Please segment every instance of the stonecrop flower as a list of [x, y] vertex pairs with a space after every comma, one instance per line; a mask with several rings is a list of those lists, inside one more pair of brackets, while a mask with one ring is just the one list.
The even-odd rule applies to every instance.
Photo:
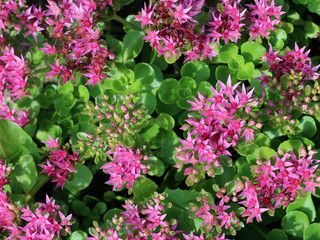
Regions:
[[319, 85], [316, 80], [319, 78], [319, 73], [316, 72], [320, 65], [315, 66], [313, 67], [310, 57], [308, 57], [310, 50], [305, 52], [305, 47], [299, 48], [295, 42], [295, 48], [291, 50], [286, 47], [284, 56], [278, 53], [281, 51], [274, 51], [270, 45], [269, 51], [265, 53], [261, 60], [269, 64], [268, 72], [272, 75], [263, 73], [261, 77], [255, 78], [262, 82], [260, 88], [266, 86], [271, 90], [279, 93], [276, 99], [268, 97], [264, 91], [263, 94], [264, 101], [267, 103], [265, 111], [271, 118], [271, 125], [285, 132], [288, 131], [292, 134], [298, 131], [295, 120], [291, 118], [292, 110], [298, 110], [310, 115], [319, 114], [319, 110], [320, 106], [317, 102], [320, 94]]
[[46, 203], [39, 203], [34, 212], [30, 210], [28, 206], [25, 208], [19, 208], [22, 213], [23, 214], [19, 217], [26, 222], [25, 226], [18, 226], [14, 224], [7, 228], [10, 232], [10, 233], [7, 239], [9, 240], [22, 239], [32, 239], [39, 240], [46, 239], [51, 240], [56, 239], [60, 239], [60, 235], [66, 235], [71, 233], [70, 225], [72, 225], [70, 222], [72, 214], [66, 216], [60, 211], [60, 206], [55, 204], [55, 200], [51, 201], [47, 194], [46, 197]]
[[[179, 234], [183, 231], [176, 230], [178, 223], [170, 224], [166, 217], [165, 210], [171, 207], [169, 205], [164, 203], [166, 196], [162, 194], [155, 193], [155, 195], [144, 203], [135, 204], [133, 200], [127, 200], [123, 206], [125, 210], [118, 216], [113, 217], [112, 222], [116, 225], [114, 228], [110, 228], [104, 231], [101, 230], [101, 227], [97, 227], [91, 232], [95, 232], [94, 237], [86, 237], [87, 240], [108, 239], [115, 239], [119, 240], [132, 239], [139, 239], [176, 240], [180, 239]], [[125, 229], [125, 231], [120, 231]]]
[[[189, 182], [199, 181], [199, 177], [203, 179], [205, 171], [210, 176], [214, 176], [214, 167], [221, 167], [220, 160], [222, 156], [231, 155], [227, 148], [237, 145], [239, 139], [244, 138], [246, 143], [251, 139], [254, 140], [254, 129], [261, 127], [261, 124], [247, 118], [252, 111], [252, 107], [257, 106], [258, 102], [252, 99], [253, 90], [247, 91], [243, 83], [241, 92], [235, 89], [240, 85], [240, 82], [232, 86], [230, 75], [225, 85], [222, 81], [218, 81], [220, 89], [216, 89], [212, 87], [213, 96], [206, 98], [199, 93], [199, 99], [195, 98], [195, 102], [188, 101], [193, 107], [188, 111], [195, 111], [194, 117], [185, 120], [188, 124], [184, 125], [181, 129], [188, 130], [187, 140], [180, 140], [181, 146], [175, 149], [179, 152], [175, 155], [176, 163], [175, 167], [180, 170], [186, 165], [184, 174], [189, 176]], [[247, 115], [243, 118], [243, 111]]]
[[148, 159], [148, 156], [141, 155], [139, 149], [134, 152], [131, 147], [127, 149], [124, 145], [118, 146], [117, 144], [113, 150], [109, 150], [106, 154], [108, 155], [112, 153], [113, 155], [113, 160], [104, 164], [101, 168], [107, 173], [110, 175], [110, 179], [105, 184], [113, 184], [113, 190], [121, 190], [124, 186], [128, 189], [132, 188], [135, 180], [140, 177], [142, 173], [145, 174], [147, 173], [147, 168], [143, 165], [143, 161]]
[[54, 178], [50, 182], [57, 182], [56, 188], [60, 186], [63, 190], [63, 187], [70, 174], [76, 173], [75, 167], [78, 163], [78, 157], [79, 153], [73, 152], [73, 154], [69, 154], [67, 150], [59, 148], [59, 138], [55, 139], [55, 140], [49, 136], [50, 141], [45, 141], [42, 143], [48, 144], [47, 148], [55, 149], [49, 152], [49, 156], [45, 164], [38, 164], [44, 170], [40, 173], [45, 173], [49, 176]]

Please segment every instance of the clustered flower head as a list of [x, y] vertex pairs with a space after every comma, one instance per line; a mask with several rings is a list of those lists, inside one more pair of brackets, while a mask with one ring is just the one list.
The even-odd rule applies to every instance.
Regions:
[[46, 196], [46, 203], [39, 203], [35, 210], [36, 211], [31, 211], [29, 207], [23, 208], [21, 207], [19, 208], [22, 213], [23, 214], [19, 217], [27, 223], [24, 227], [18, 226], [13, 224], [7, 228], [10, 232], [10, 233], [7, 239], [9, 240], [13, 239], [30, 239], [41, 240], [46, 239], [51, 240], [56, 239], [60, 239], [60, 234], [65, 235], [71, 232], [70, 227], [71, 223], [70, 222], [72, 214], [65, 216], [60, 210], [59, 212], [60, 206], [55, 204], [55, 200], [51, 201], [47, 194]]
[[[54, 66], [50, 64], [51, 70], [46, 76], [50, 78], [59, 77], [63, 83], [74, 78], [73, 74], [78, 71], [88, 78], [86, 84], [90, 84], [94, 85], [107, 77], [105, 71], [106, 65], [106, 61], [115, 57], [113, 54], [109, 52], [106, 46], [102, 45], [99, 29], [93, 17], [97, 15], [100, 10], [108, 4], [112, 4], [112, 1], [100, 1], [78, 0], [73, 1], [69, 0], [58, 1], [58, 2], [48, 0], [48, 10], [42, 12], [42, 16], [46, 16], [42, 25], [47, 25], [47, 29], [50, 33], [50, 37], [54, 39], [54, 43], [44, 43], [46, 47], [40, 48], [46, 54], [60, 56], [61, 62], [57, 59]], [[32, 19], [36, 16], [31, 12], [25, 12], [23, 17], [27, 19]], [[38, 24], [41, 20], [37, 19], [34, 24]], [[62, 58], [67, 64], [61, 64]]]
[[42, 143], [48, 144], [47, 148], [51, 149], [54, 148], [54, 150], [49, 152], [49, 158], [47, 159], [45, 164], [38, 164], [44, 170], [40, 173], [46, 173], [53, 178], [50, 182], [57, 182], [56, 188], [61, 186], [62, 190], [67, 179], [69, 179], [72, 177], [72, 173], [76, 173], [75, 166], [79, 165], [78, 158], [79, 153], [73, 152], [73, 154], [69, 154], [66, 146], [62, 149], [59, 148], [59, 138], [55, 139], [55, 140], [48, 136], [50, 140], [49, 141], [45, 141]]
[[[135, 16], [136, 20], [141, 22], [142, 27], [147, 26], [147, 35], [143, 39], [149, 41], [153, 49], [156, 48], [159, 55], [163, 55], [171, 60], [178, 58], [181, 54], [185, 55], [185, 61], [209, 58], [211, 59], [218, 54], [214, 51], [215, 43], [220, 44], [220, 40], [223, 40], [225, 44], [230, 41], [236, 43], [241, 36], [243, 31], [249, 30], [249, 35], [254, 39], [258, 36], [265, 37], [269, 35], [271, 30], [274, 30], [274, 26], [280, 23], [280, 16], [285, 13], [281, 10], [281, 6], [275, 6], [274, 0], [257, 0], [252, 4], [246, 4], [247, 8], [241, 5], [239, 0], [220, 0], [217, 6], [207, 6], [211, 10], [207, 13], [205, 8], [206, 4], [204, 0], [191, 0], [187, 1], [177, 0], [163, 0], [161, 1], [156, 1], [153, 6], [151, 0], [149, 6], [145, 5], [140, 14]], [[200, 20], [199, 13], [208, 15], [206, 21], [197, 22]]]
[[[319, 84], [316, 81], [320, 74], [316, 72], [320, 65], [313, 67], [311, 60], [308, 56], [310, 50], [304, 53], [305, 47], [300, 49], [296, 43], [294, 50], [286, 49], [283, 55], [279, 54], [280, 50], [276, 51], [273, 50], [271, 44], [269, 50], [262, 58], [262, 60], [268, 63], [271, 76], [269, 76], [262, 72], [262, 77], [255, 78], [262, 81], [261, 88], [267, 86], [272, 92], [281, 93], [277, 95], [278, 99], [276, 100], [267, 98], [265, 92], [263, 92], [263, 97], [268, 106], [266, 112], [269, 116], [273, 116], [272, 125], [277, 128], [282, 129], [281, 126], [287, 126], [282, 131], [288, 131], [294, 133], [294, 127], [296, 123], [291, 117], [292, 110], [295, 109], [305, 113], [313, 115], [314, 113], [319, 112], [319, 105], [311, 103], [313, 101], [318, 101], [320, 92]], [[313, 81], [315, 82], [313, 86], [308, 84]]]
[[116, 216], [111, 220], [116, 226], [105, 231], [102, 231], [100, 227], [93, 229], [93, 237], [87, 237], [86, 240], [96, 240], [100, 239], [107, 240], [115, 239], [119, 240], [132, 239], [151, 239], [149, 238], [160, 240], [175, 240], [182, 239], [177, 236], [182, 232], [176, 229], [178, 222], [170, 220], [171, 221], [166, 220], [165, 210], [171, 207], [169, 203], [164, 203], [166, 196], [162, 194], [155, 193], [153, 197], [144, 203], [135, 204], [132, 200], [127, 200], [125, 205], [122, 205], [125, 209], [120, 216]]
[[251, 8], [251, 12], [247, 12], [246, 20], [249, 25], [247, 28], [249, 31], [250, 36], [254, 39], [258, 36], [263, 37], [270, 35], [270, 31], [275, 31], [274, 26], [278, 25], [281, 21], [280, 20], [280, 16], [286, 12], [281, 11], [281, 6], [275, 6], [274, 0], [255, 0], [255, 4], [246, 4], [247, 7]]
[[4, 163], [2, 159], [0, 159], [0, 217], [0, 232], [5, 230], [10, 226], [12, 225], [14, 220], [16, 216], [15, 211], [16, 210], [15, 206], [8, 201], [8, 197], [6, 193], [3, 189], [3, 187], [7, 182], [7, 177], [11, 172], [11, 167], [7, 167]]
[[28, 114], [25, 110], [17, 111], [11, 104], [18, 99], [27, 95], [28, 95], [26, 90], [27, 86], [27, 81], [28, 77], [27, 75], [29, 70], [27, 64], [22, 56], [20, 57], [16, 56], [12, 47], [7, 46], [0, 50], [0, 119], [10, 120], [22, 126], [28, 123]]
[[[143, 39], [149, 41], [153, 49], [156, 48], [159, 55], [163, 55], [172, 61], [172, 58], [176, 59], [183, 53], [186, 57], [185, 61], [190, 60], [198, 59], [202, 60], [208, 57], [210, 59], [217, 54], [213, 49], [215, 45], [205, 33], [203, 28], [195, 29], [195, 26], [199, 23], [195, 19], [205, 4], [205, 0], [190, 0], [186, 1], [178, 0], [165, 0], [161, 1], [157, 1], [153, 7], [151, 0], [149, 6], [146, 5], [139, 15], [135, 15], [136, 20], [141, 22], [143, 28], [146, 24], [148, 26], [147, 35]], [[201, 33], [197, 35], [196, 30]]]
[[146, 174], [147, 172], [147, 167], [143, 165], [143, 161], [147, 160], [149, 156], [144, 156], [140, 154], [140, 150], [138, 149], [134, 152], [131, 147], [127, 149], [124, 145], [119, 146], [117, 144], [114, 149], [109, 150], [106, 154], [108, 155], [112, 153], [113, 155], [113, 160], [104, 164], [101, 168], [107, 173], [110, 175], [110, 179], [105, 184], [113, 184], [113, 190], [121, 190], [124, 186], [128, 189], [132, 188], [135, 180], [141, 177], [141, 173]]
[[139, 125], [143, 124], [150, 116], [146, 114], [144, 106], [134, 101], [135, 96], [132, 94], [123, 96], [121, 95], [116, 96], [116, 95], [110, 97], [106, 94], [103, 98], [98, 96], [95, 106], [92, 102], [88, 102], [82, 114], [92, 116], [91, 122], [98, 123], [95, 133], [87, 133], [87, 142], [79, 141], [80, 151], [85, 151], [89, 152], [90, 156], [105, 156], [105, 153], [109, 146], [115, 146], [120, 142], [127, 147], [132, 147], [135, 141], [135, 136], [139, 129]]
[[213, 97], [206, 98], [199, 93], [199, 100], [195, 98], [195, 102], [188, 101], [193, 107], [188, 111], [195, 111], [194, 116], [186, 120], [187, 124], [180, 129], [188, 130], [188, 135], [186, 140], [180, 140], [182, 145], [175, 149], [179, 152], [175, 155], [176, 166], [180, 171], [184, 166], [188, 166], [183, 173], [189, 176], [186, 184], [191, 185], [204, 177], [204, 172], [210, 176], [214, 177], [215, 173], [215, 168], [221, 167], [221, 158], [232, 155], [227, 149], [231, 146], [236, 146], [239, 139], [244, 138], [246, 143], [251, 139], [254, 140], [254, 129], [263, 127], [260, 123], [254, 121], [249, 119], [253, 113], [252, 107], [256, 107], [259, 103], [252, 98], [253, 90], [247, 91], [243, 83], [241, 93], [236, 89], [240, 83], [238, 83], [232, 86], [230, 75], [226, 85], [222, 82], [218, 81], [220, 89], [216, 89], [212, 88]]
[[[257, 159], [257, 166], [251, 166], [254, 173], [254, 180], [252, 181], [245, 177], [244, 182], [239, 179], [234, 181], [233, 186], [230, 181], [223, 187], [214, 184], [213, 188], [216, 193], [216, 197], [214, 201], [210, 194], [203, 189], [197, 198], [198, 204], [192, 204], [192, 208], [193, 216], [203, 219], [201, 227], [207, 238], [215, 234], [220, 236], [222, 232], [235, 236], [237, 231], [245, 226], [241, 219], [245, 218], [247, 224], [251, 222], [255, 219], [259, 222], [262, 218], [261, 214], [268, 211], [269, 214], [273, 214], [276, 208], [286, 208], [290, 202], [294, 202], [296, 199], [304, 196], [306, 192], [310, 191], [315, 195], [315, 188], [319, 186], [320, 179], [317, 172], [320, 160], [313, 159], [313, 156], [318, 152], [311, 150], [310, 145], [307, 152], [302, 146], [300, 157], [298, 156], [298, 152], [294, 151], [285, 153], [279, 148], [278, 153], [269, 160], [263, 159]], [[239, 205], [239, 209], [231, 208], [235, 203]]]

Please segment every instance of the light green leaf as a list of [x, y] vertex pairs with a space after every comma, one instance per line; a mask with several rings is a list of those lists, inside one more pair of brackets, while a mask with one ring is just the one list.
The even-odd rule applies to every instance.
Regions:
[[20, 187], [25, 193], [29, 193], [30, 191], [37, 181], [38, 173], [37, 175], [37, 170], [32, 155], [28, 154], [23, 156], [19, 159], [19, 160], [15, 165], [14, 171], [14, 175]]
[[74, 169], [78, 172], [74, 174], [74, 177], [72, 181], [70, 182], [67, 181], [64, 186], [66, 188], [72, 192], [77, 192], [82, 190], [89, 186], [90, 182], [91, 183], [93, 176], [90, 169], [84, 165], [80, 165]]
[[293, 211], [289, 213], [285, 215], [285, 216], [282, 220], [281, 225], [284, 231], [289, 234], [295, 237], [299, 237], [302, 238], [304, 232], [309, 225], [309, 223], [308, 216], [304, 213], [300, 211]]

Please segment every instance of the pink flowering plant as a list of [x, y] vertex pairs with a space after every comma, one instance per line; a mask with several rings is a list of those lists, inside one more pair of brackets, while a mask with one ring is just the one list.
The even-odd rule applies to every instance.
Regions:
[[319, 138], [320, 116], [319, 0], [257, 0], [253, 1], [229, 0], [43, 0], [2, 0], [0, 4], [0, 239], [73, 240], [148, 240], [153, 239], [220, 240], [224, 239], [247, 240], [317, 240], [320, 235], [319, 207], [320, 203], [320, 142]]

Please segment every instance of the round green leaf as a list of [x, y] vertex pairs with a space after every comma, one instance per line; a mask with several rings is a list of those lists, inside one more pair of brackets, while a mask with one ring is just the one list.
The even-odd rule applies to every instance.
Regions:
[[225, 83], [226, 83], [229, 75], [231, 76], [232, 84], [234, 85], [238, 80], [236, 75], [237, 71], [235, 70], [233, 70], [227, 66], [223, 65], [219, 65], [216, 69], [215, 71], [215, 75], [216, 79], [221, 81]]
[[286, 209], [287, 214], [288, 213], [297, 210], [305, 213], [308, 217], [310, 222], [312, 222], [315, 220], [316, 216], [316, 210], [314, 204], [312, 200], [312, 196], [310, 191], [309, 190], [306, 194], [306, 196], [302, 198], [298, 198], [298, 199], [296, 202], [292, 203], [290, 203]]
[[48, 135], [54, 139], [55, 139], [62, 136], [62, 130], [60, 126], [58, 125], [53, 124], [52, 122], [46, 119], [45, 119], [41, 121], [39, 128], [36, 135], [37, 139], [38, 139], [41, 141], [47, 141], [49, 140]]
[[197, 85], [196, 81], [193, 78], [185, 76], [186, 77], [182, 77], [179, 81], [179, 85], [183, 88], [188, 88], [195, 89]]
[[67, 82], [63, 85], [58, 87], [58, 93], [62, 95], [64, 95], [68, 93], [73, 93], [74, 89], [74, 88], [71, 83], [72, 82]]
[[155, 121], [160, 127], [165, 129], [166, 130], [170, 130], [174, 127], [175, 123], [174, 118], [171, 116], [165, 113], [160, 113], [156, 120]]
[[158, 91], [159, 97], [162, 102], [166, 104], [171, 104], [175, 103], [178, 99], [178, 94], [181, 87], [180, 86], [177, 80], [172, 78], [168, 78], [170, 79], [167, 79], [162, 82], [161, 81], [161, 85]]
[[272, 229], [274, 230], [270, 231], [267, 237], [267, 240], [288, 240], [287, 234], [282, 230], [280, 229]]
[[42, 63], [40, 62], [42, 62], [44, 58], [44, 54], [40, 49], [36, 47], [32, 47], [30, 51], [31, 55], [31, 60], [32, 64], [37, 66], [38, 65]]
[[311, 0], [310, 2], [309, 0], [308, 7], [309, 11], [314, 13], [318, 13], [316, 14], [320, 15], [320, 0]]
[[83, 85], [79, 85], [76, 90], [76, 94], [79, 99], [80, 102], [86, 102], [88, 101], [90, 96], [89, 93], [88, 89], [84, 86]]
[[228, 62], [228, 67], [233, 70], [237, 70], [242, 67], [245, 63], [245, 60], [243, 56], [239, 55], [235, 56], [232, 60], [231, 58]]
[[238, 49], [237, 45], [230, 43], [222, 47], [219, 51], [218, 60], [224, 63], [228, 63], [231, 59], [238, 55]]
[[136, 201], [141, 201], [145, 199], [150, 197], [158, 187], [157, 184], [148, 178], [144, 180], [146, 181], [140, 181], [136, 180], [134, 183], [133, 188], [133, 194], [135, 198]]
[[156, 98], [153, 94], [149, 93], [143, 93], [139, 94], [139, 96], [142, 100], [142, 104], [146, 107], [146, 111], [148, 114], [152, 114], [153, 113], [155, 109], [157, 104], [156, 99]]
[[67, 181], [64, 186], [69, 190], [72, 192], [77, 192], [84, 189], [89, 186], [89, 185], [91, 182], [93, 177], [91, 172], [89, 168], [84, 165], [80, 165], [74, 169], [78, 172], [74, 174], [74, 177], [72, 181], [70, 182]]
[[210, 76], [210, 70], [207, 64], [204, 63], [199, 61], [195, 63], [193, 63], [189, 61], [184, 64], [181, 69], [181, 73], [182, 77], [189, 77], [193, 78], [196, 82], [207, 81]]
[[313, 137], [316, 133], [317, 132], [317, 128], [315, 120], [310, 116], [303, 116], [300, 122], [299, 127], [302, 131], [303, 136], [309, 138]]
[[196, 92], [200, 92], [203, 95], [207, 97], [213, 97], [212, 88], [211, 90], [212, 85], [209, 82], [203, 81], [204, 82], [200, 82], [197, 87]]
[[258, 153], [258, 158], [260, 159], [264, 159], [268, 160], [272, 157], [278, 154], [272, 149], [268, 147], [263, 146], [259, 148]]
[[289, 234], [295, 237], [303, 237], [303, 234], [305, 230], [309, 225], [309, 221], [308, 217], [305, 213], [298, 211], [293, 211], [287, 214], [286, 214], [282, 220], [281, 225], [284, 231]]
[[247, 42], [241, 45], [241, 55], [245, 58], [247, 62], [250, 61], [254, 61], [258, 60], [263, 56], [266, 51], [265, 47], [264, 47], [260, 44], [256, 42]]
[[75, 230], [77, 231], [72, 232], [71, 236], [68, 237], [68, 240], [85, 240], [87, 236], [87, 233], [84, 232], [80, 230]]
[[145, 63], [140, 63], [136, 65], [134, 69], [135, 80], [137, 81], [141, 81], [144, 84], [151, 84], [153, 81], [155, 77], [155, 73], [153, 69], [149, 64]]
[[14, 174], [18, 183], [21, 188], [25, 193], [29, 193], [30, 191], [37, 181], [37, 176], [38, 178], [37, 170], [34, 161], [33, 157], [31, 155], [27, 154], [27, 155], [22, 156], [15, 165]]
[[94, 208], [96, 209], [99, 215], [105, 214], [104, 213], [107, 209], [107, 205], [103, 202], [98, 202], [95, 206]]
[[123, 41], [123, 48], [122, 55], [124, 64], [128, 59], [137, 57], [139, 54], [141, 52], [144, 41], [142, 38], [144, 34], [143, 32], [139, 31], [130, 31], [124, 36]]
[[279, 146], [279, 148], [283, 150], [284, 152], [288, 152], [293, 150], [296, 149], [299, 153], [300, 155], [301, 149], [301, 148], [303, 145], [301, 141], [297, 139], [289, 139], [289, 140], [282, 142]]
[[306, 229], [304, 233], [303, 238], [305, 240], [313, 240], [320, 239], [320, 223], [313, 223], [309, 225]]
[[191, 88], [186, 87], [188, 88], [183, 88], [179, 90], [178, 96], [182, 99], [184, 99], [188, 98], [192, 95], [192, 91]]
[[126, 86], [128, 86], [120, 79], [115, 79], [117, 80], [113, 80], [111, 85], [113, 90], [117, 92], [121, 92], [126, 90]]
[[237, 77], [240, 80], [247, 80], [252, 77], [252, 76], [254, 72], [254, 64], [251, 62], [249, 62], [247, 63], [238, 70]]

